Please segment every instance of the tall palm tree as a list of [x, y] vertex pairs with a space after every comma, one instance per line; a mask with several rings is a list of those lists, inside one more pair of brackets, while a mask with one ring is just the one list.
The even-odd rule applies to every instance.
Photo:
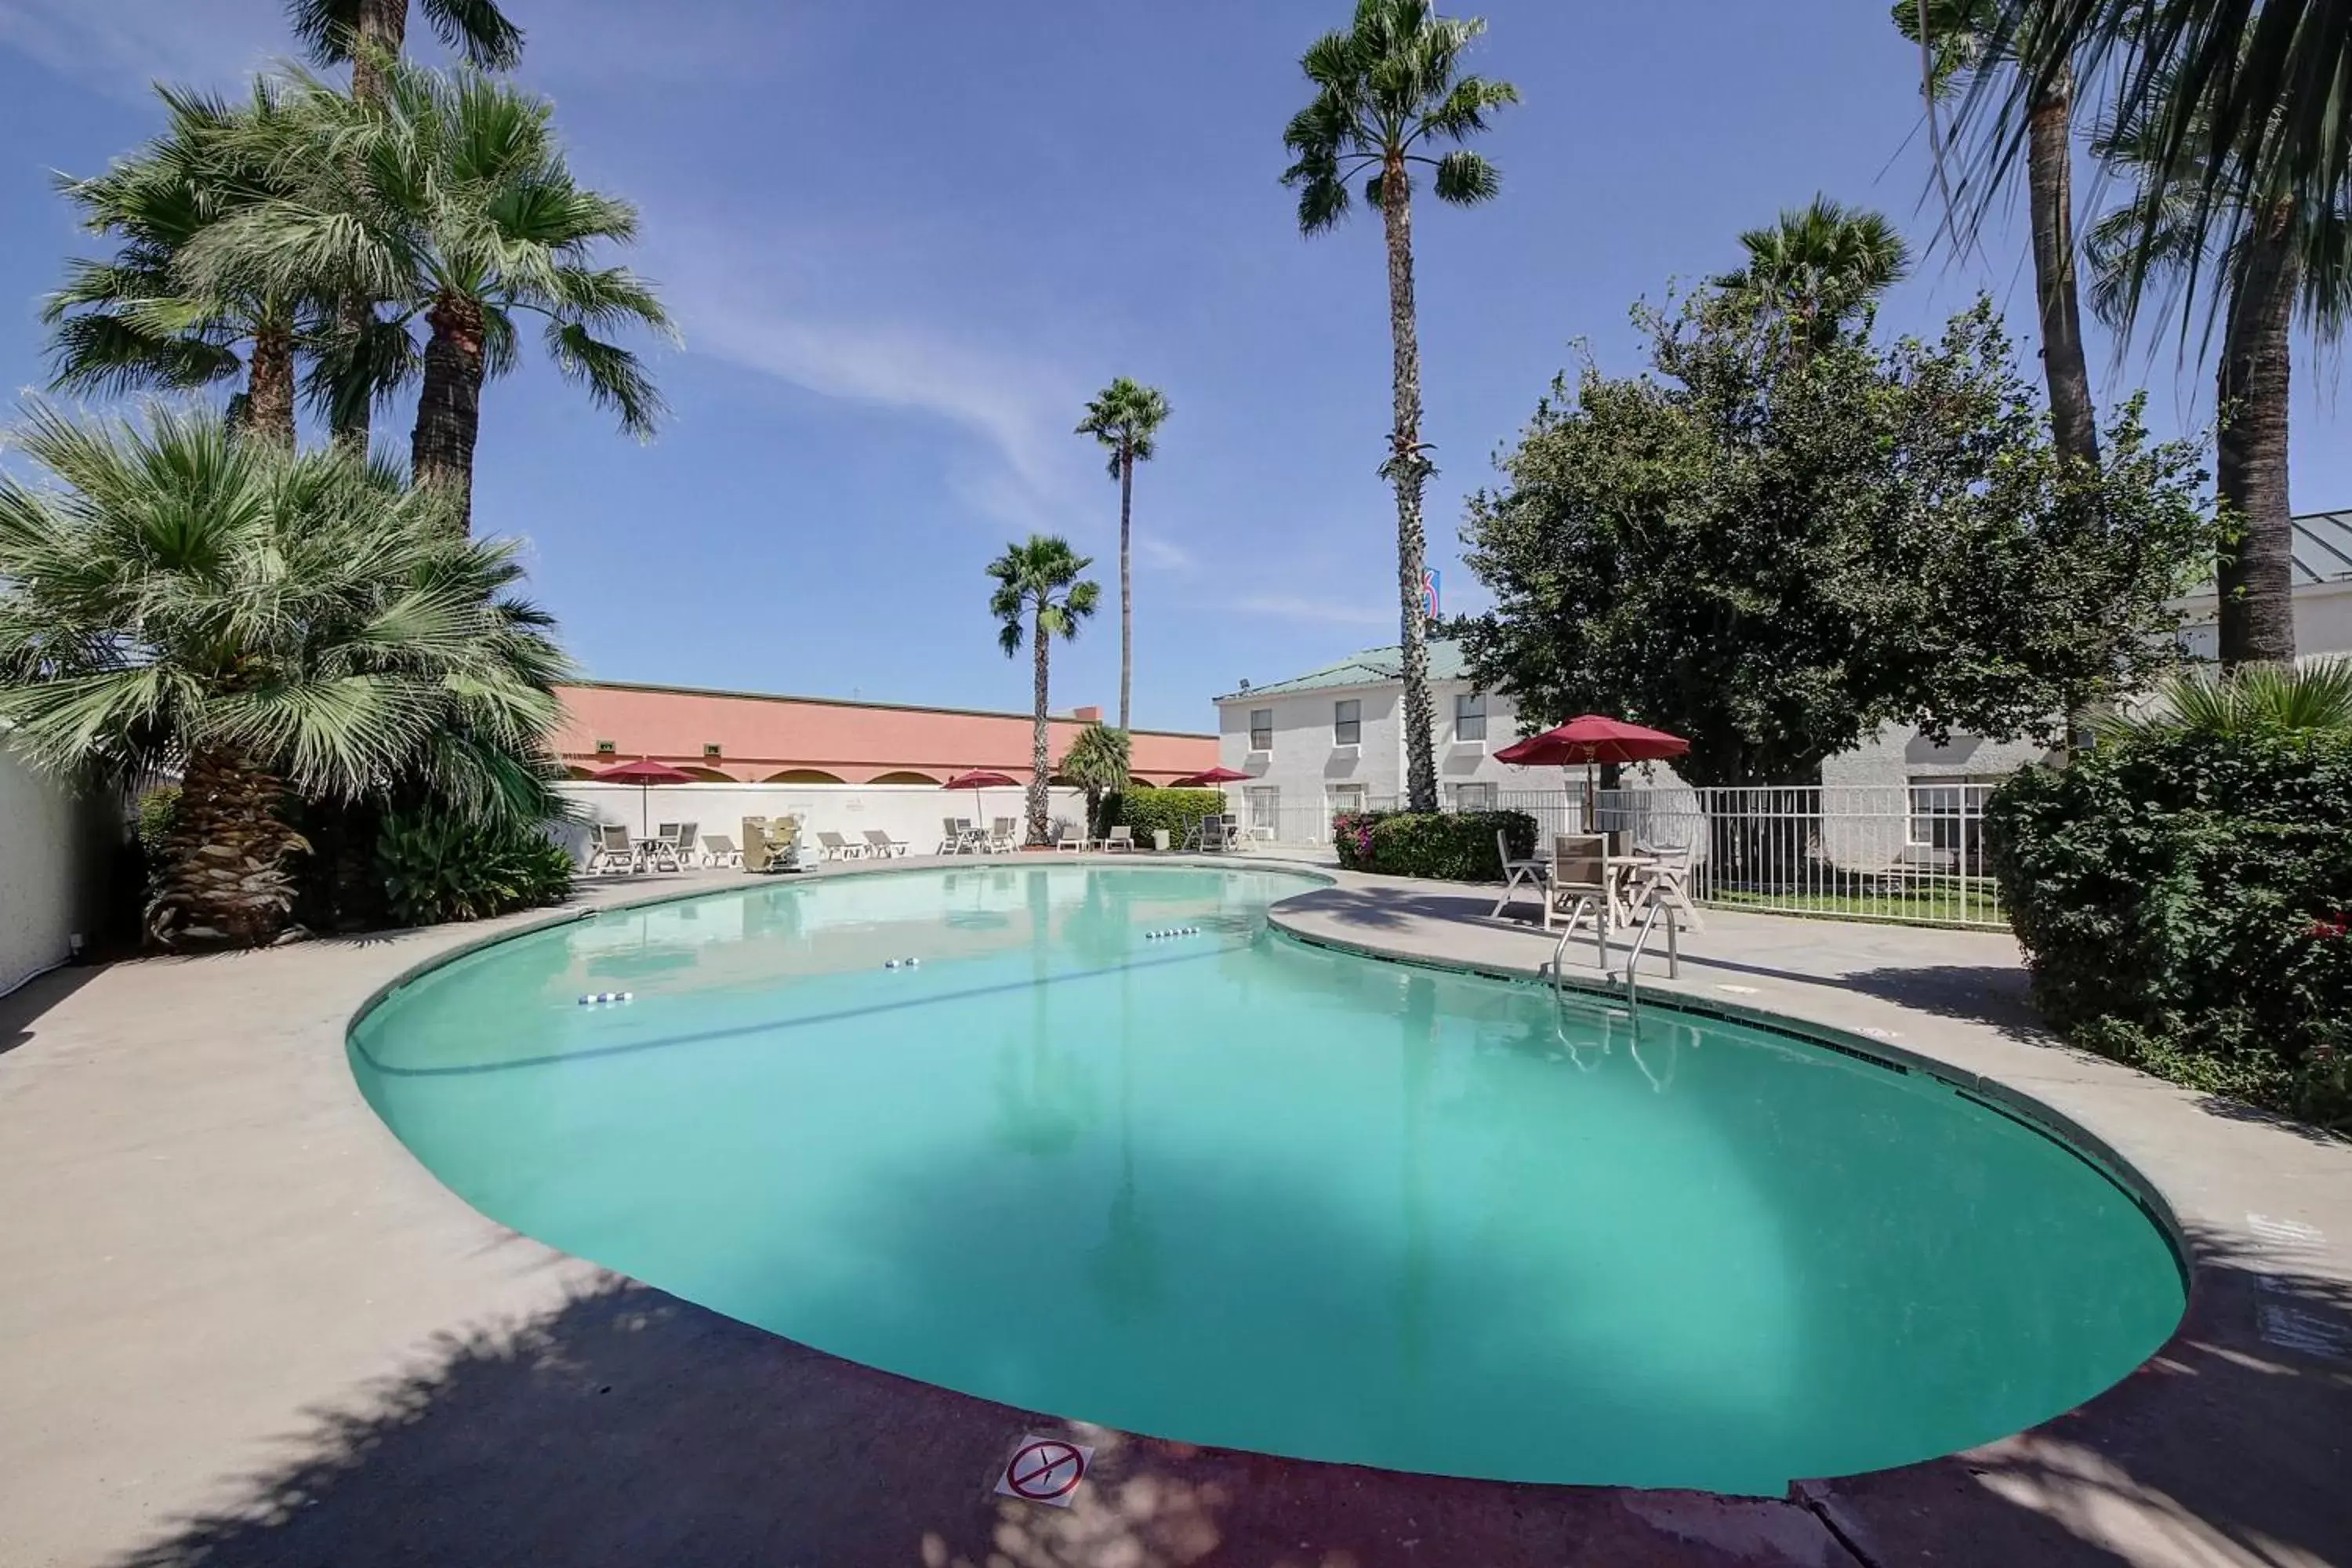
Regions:
[[638, 216], [630, 204], [583, 187], [572, 178], [552, 126], [550, 102], [469, 69], [446, 75], [395, 62], [386, 65], [383, 108], [362, 105], [315, 79], [297, 74], [297, 103], [323, 154], [309, 161], [313, 179], [299, 195], [257, 207], [208, 231], [199, 247], [205, 263], [233, 276], [331, 272], [359, 278], [393, 310], [387, 326], [404, 335], [420, 316], [429, 328], [412, 449], [413, 481], [450, 492], [458, 526], [468, 528], [482, 384], [520, 362], [518, 316], [539, 316], [549, 359], [639, 438], [650, 437], [665, 405], [635, 353], [599, 334], [631, 324], [675, 337], [668, 315], [647, 284], [625, 268], [597, 265], [598, 247], [635, 240]]
[[1130, 726], [1132, 658], [1131, 508], [1134, 464], [1156, 457], [1156, 435], [1171, 410], [1163, 394], [1121, 375], [1087, 405], [1086, 414], [1075, 433], [1092, 436], [1109, 451], [1109, 474], [1120, 483], [1119, 573], [1120, 576], [1121, 646], [1118, 726], [1123, 732]]
[[205, 230], [285, 195], [289, 186], [266, 151], [288, 117], [278, 91], [258, 80], [243, 103], [159, 85], [168, 127], [136, 153], [93, 178], [62, 180], [59, 186], [89, 231], [121, 240], [111, 258], [69, 261], [68, 282], [45, 301], [44, 321], [51, 329], [52, 385], [59, 390], [116, 394], [142, 387], [184, 390], [246, 376], [237, 418], [247, 428], [284, 447], [296, 443], [297, 351], [316, 346], [328, 292], [320, 279], [283, 271], [268, 281], [223, 275], [200, 287], [191, 282], [184, 259]]
[[1843, 205], [1818, 194], [1804, 209], [1784, 209], [1774, 225], [1743, 232], [1739, 238], [1748, 258], [1745, 267], [1710, 280], [1714, 286], [1790, 324], [1793, 342], [1818, 347], [1874, 305], [1885, 289], [1907, 274], [1911, 259], [1902, 236], [1880, 213]]
[[[2072, 193], [2072, 110], [2075, 87], [2073, 69], [2061, 58], [2046, 77], [2036, 76], [2025, 120], [2029, 208], [2042, 359], [2058, 448], [2095, 467], [2098, 461], [2098, 434], [2082, 336]], [[1969, 79], [1998, 66], [2031, 72], [2014, 41], [2001, 37], [1997, 0], [1895, 0], [1891, 15], [1899, 31], [1915, 44], [1921, 42], [1923, 19], [1929, 43], [1928, 93], [1936, 100], [1954, 98]]]
[[192, 411], [152, 413], [143, 427], [77, 422], [37, 406], [14, 443], [55, 481], [39, 489], [0, 476], [0, 723], [34, 766], [119, 784], [176, 767], [184, 785], [148, 929], [164, 945], [265, 942], [282, 926], [294, 898], [289, 862], [308, 847], [289, 823], [289, 803], [423, 795], [446, 814], [486, 822], [530, 815], [545, 804], [546, 738], [561, 716], [551, 685], [568, 672], [543, 614], [509, 595], [520, 574], [509, 547], [454, 537], [440, 515], [446, 501], [338, 448], [301, 455], [240, 439]]
[[1081, 576], [1092, 560], [1076, 555], [1063, 537], [1033, 534], [1025, 543], [1013, 543], [986, 569], [997, 585], [991, 596], [990, 612], [999, 622], [999, 645], [1008, 658], [1017, 655], [1025, 641], [1033, 651], [1034, 686], [1033, 766], [1027, 794], [1028, 843], [1048, 842], [1049, 711], [1049, 646], [1053, 638], [1074, 639], [1082, 622], [1097, 611], [1100, 585]]
[[1124, 728], [1112, 728], [1096, 722], [1084, 728], [1070, 742], [1055, 772], [1084, 791], [1087, 803], [1087, 833], [1089, 837], [1102, 832], [1100, 817], [1102, 801], [1107, 795], [1125, 792], [1130, 780], [1131, 734]]
[[1979, 80], [1955, 110], [1952, 127], [1978, 177], [1958, 216], [1968, 222], [1982, 216], [2028, 137], [2034, 102], [2063, 71], [2110, 84], [2116, 121], [2138, 126], [2155, 166], [2197, 163], [2202, 172], [2164, 208], [2142, 207], [2136, 228], [2113, 258], [2121, 267], [2120, 318], [2136, 318], [2144, 284], [2174, 268], [2172, 235], [2192, 231], [2191, 280], [2259, 230], [2273, 201], [2318, 213], [2319, 242], [2332, 250], [2352, 248], [2338, 197], [2352, 172], [2352, 141], [2343, 131], [2352, 109], [2352, 35], [2342, 0], [1990, 0], [1984, 32], [1991, 47], [2017, 55], [2025, 68]]
[[[1386, 244], [1392, 355], [1393, 425], [1381, 474], [1395, 486], [1408, 797], [1413, 810], [1433, 811], [1437, 804], [1424, 608], [1425, 544], [1422, 510], [1424, 484], [1433, 469], [1421, 436], [1422, 405], [1411, 226], [1412, 170], [1426, 166], [1438, 199], [1464, 206], [1491, 199], [1498, 191], [1498, 173], [1485, 157], [1458, 144], [1487, 128], [1490, 110], [1518, 100], [1514, 86], [1460, 71], [1465, 52], [1486, 26], [1481, 19], [1439, 17], [1426, 0], [1359, 0], [1349, 30], [1327, 34], [1300, 60], [1316, 95], [1285, 130], [1285, 144], [1294, 158], [1282, 181], [1298, 190], [1298, 227], [1308, 236], [1329, 230], [1349, 214], [1358, 177], [1366, 201], [1381, 213]], [[1457, 145], [1438, 156], [1428, 151], [1442, 142]]]
[[[2312, 200], [2273, 195], [2253, 218], [2216, 227], [2203, 220], [2204, 190], [2233, 184], [2209, 167], [2227, 148], [2189, 142], [2168, 151], [2160, 121], [2127, 121], [2103, 130], [2095, 148], [2116, 175], [2135, 185], [2126, 200], [2095, 224], [2087, 248], [2094, 274], [2093, 308], [2127, 331], [2148, 281], [2154, 280], [2184, 308], [2201, 287], [2214, 290], [2222, 330], [2217, 383], [2216, 499], [2228, 524], [2217, 559], [2219, 656], [2224, 667], [2294, 660], [2292, 519], [2288, 462], [2291, 369], [2296, 317], [2322, 342], [2339, 335], [2352, 309], [2352, 258], [2342, 244], [2352, 210], [2352, 183]], [[2217, 236], [2226, 236], [2220, 255], [2208, 254]]]

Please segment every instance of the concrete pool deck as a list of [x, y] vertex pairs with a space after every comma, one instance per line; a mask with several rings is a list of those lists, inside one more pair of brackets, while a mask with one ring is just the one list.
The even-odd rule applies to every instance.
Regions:
[[[640, 1563], [1146, 1568], [1213, 1563], [1351, 1568], [1390, 1563], [2309, 1563], [2352, 1561], [2352, 1145], [2273, 1123], [2053, 1044], [2035, 1032], [2013, 946], [2005, 936], [1709, 912], [1676, 986], [1647, 963], [1643, 988], [1847, 1030], [2030, 1096], [2095, 1135], [2155, 1184], [2178, 1219], [2196, 1268], [2189, 1317], [2156, 1362], [2077, 1412], [1979, 1451], [1901, 1470], [1801, 1486], [1790, 1500], [1442, 1480], [1189, 1447], [1083, 1427], [1097, 1466], [1067, 1511], [990, 1496], [994, 1472], [1024, 1432], [1074, 1428], [840, 1362], [557, 1253], [477, 1215], [415, 1163], [360, 1098], [343, 1059], [342, 1028], [365, 996], [421, 961], [548, 917], [51, 973], [0, 1003], [0, 1563], [10, 1564]], [[1405, 957], [1525, 973], [1551, 954], [1542, 934], [1485, 919], [1492, 891], [1345, 876], [1285, 904], [1277, 920], [1301, 936]], [[719, 871], [590, 886], [588, 906], [741, 885]]]

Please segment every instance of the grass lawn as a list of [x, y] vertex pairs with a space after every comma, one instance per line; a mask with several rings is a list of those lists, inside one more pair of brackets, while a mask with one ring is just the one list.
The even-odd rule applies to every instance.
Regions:
[[1972, 881], [1964, 889], [1956, 882], [1896, 889], [1826, 892], [1791, 890], [1765, 892], [1731, 889], [1714, 889], [1701, 902], [1720, 907], [1851, 918], [2005, 925], [2007, 921], [1990, 882]]

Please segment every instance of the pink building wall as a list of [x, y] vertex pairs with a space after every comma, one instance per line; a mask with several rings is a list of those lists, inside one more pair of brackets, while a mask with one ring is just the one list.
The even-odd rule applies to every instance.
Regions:
[[[1027, 715], [598, 683], [559, 687], [567, 714], [555, 743], [564, 763], [580, 773], [647, 757], [719, 780], [758, 783], [786, 773], [824, 774], [845, 784], [941, 782], [970, 768], [992, 769], [1025, 782], [1030, 772], [1032, 721]], [[1217, 740], [1213, 734], [1137, 731], [1133, 737], [1133, 772], [1154, 785], [1217, 765]], [[1050, 754], [1057, 760], [1084, 722], [1076, 718], [1051, 721]], [[599, 754], [598, 742], [612, 742], [613, 751]], [[705, 754], [711, 742], [720, 749], [716, 759]]]

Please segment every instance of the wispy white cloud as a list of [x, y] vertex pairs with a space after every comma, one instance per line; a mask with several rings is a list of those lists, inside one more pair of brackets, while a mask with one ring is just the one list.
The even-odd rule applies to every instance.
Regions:
[[1234, 613], [1340, 626], [1394, 627], [1399, 615], [1394, 605], [1378, 605], [1357, 601], [1276, 593], [1252, 595], [1222, 603], [1216, 607]]
[[1199, 562], [1194, 553], [1164, 538], [1138, 529], [1133, 537], [1134, 552], [1145, 566], [1179, 574], [1188, 574], [1198, 569]]

